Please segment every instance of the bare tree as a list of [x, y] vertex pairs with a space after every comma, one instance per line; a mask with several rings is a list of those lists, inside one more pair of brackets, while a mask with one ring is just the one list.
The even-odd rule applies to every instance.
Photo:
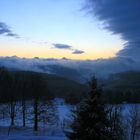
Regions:
[[137, 139], [140, 135], [140, 107], [139, 109], [140, 106], [138, 105], [132, 105], [132, 106], [129, 110], [129, 119], [131, 134], [131, 140], [136, 140], [136, 137]]
[[123, 127], [124, 127], [122, 123], [122, 106], [120, 105], [109, 105], [107, 108], [110, 122], [111, 124], [110, 131], [112, 132], [114, 139], [119, 140], [123, 140], [124, 138], [124, 132]]
[[33, 107], [34, 105], [34, 131], [38, 131], [38, 126], [39, 116], [39, 112], [40, 108], [39, 110], [39, 105], [40, 101], [45, 100], [47, 101], [48, 100], [53, 98], [52, 94], [50, 94], [50, 93], [47, 86], [46, 87], [46, 83], [44, 81], [43, 77], [42, 77], [36, 73], [34, 73], [31, 77], [31, 89], [33, 90], [31, 90], [33, 98], [34, 103]]
[[32, 86], [31, 84], [32, 88], [31, 86], [32, 90], [33, 98], [33, 102], [34, 106], [33, 104], [34, 112], [34, 131], [38, 131], [38, 127], [39, 113], [39, 101], [41, 94], [43, 90], [42, 83], [42, 81], [38, 75], [36, 74], [37, 75], [32, 75], [32, 80], [31, 78], [32, 82]]
[[29, 85], [27, 78], [26, 79], [24, 74], [22, 74], [22, 77], [20, 78], [22, 78], [20, 82], [20, 87], [21, 99], [22, 113], [22, 124], [24, 128], [26, 125], [26, 99], [25, 95], [27, 91], [27, 89]]
[[9, 109], [7, 104], [5, 103], [6, 104], [2, 103], [4, 104], [0, 104], [0, 118], [4, 120], [2, 121], [4, 125], [5, 118], [8, 117], [9, 113], [8, 115], [8, 109]]

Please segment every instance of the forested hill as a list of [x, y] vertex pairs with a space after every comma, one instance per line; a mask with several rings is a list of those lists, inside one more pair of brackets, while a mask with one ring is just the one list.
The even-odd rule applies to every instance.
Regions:
[[106, 82], [106, 87], [109, 88], [121, 90], [140, 90], [140, 72], [136, 71], [127, 71], [129, 72], [124, 72], [111, 75], [109, 78]]
[[9, 71], [4, 68], [0, 68], [0, 99], [3, 100], [9, 100], [13, 94], [17, 99], [21, 99], [24, 93], [24, 97], [28, 99], [28, 98], [32, 98], [33, 95], [34, 97], [35, 92], [39, 91], [37, 92], [41, 95], [39, 96], [44, 98], [50, 97], [48, 98], [60, 97], [66, 99], [66, 101], [73, 103], [80, 101], [80, 100], [85, 92], [87, 92], [88, 88], [87, 86], [79, 83], [72, 80], [67, 79], [63, 77], [61, 77], [54, 75], [43, 73], [34, 72], [28, 71]]
[[[4, 68], [0, 68], [0, 100], [1, 102], [5, 101], [14, 100], [21, 100], [24, 98], [28, 100], [29, 99], [33, 99], [35, 95], [40, 97], [38, 98], [47, 99], [58, 97], [59, 98], [64, 98], [67, 102], [72, 103], [76, 103], [80, 101], [85, 95], [89, 90], [89, 88], [85, 85], [66, 78], [55, 75], [48, 74], [28, 71], [8, 71], [8, 70]], [[108, 79], [103, 82], [104, 84], [103, 89], [104, 93], [103, 94], [102, 99], [108, 102], [115, 103], [121, 103], [125, 101], [131, 103], [139, 103], [140, 101], [140, 72], [134, 71], [131, 71], [127, 72], [119, 73], [111, 75]]]
[[129, 72], [124, 72], [111, 75], [108, 79], [104, 81], [104, 90], [106, 90], [107, 91], [104, 98], [108, 98], [111, 102], [118, 102], [118, 103], [126, 101], [126, 102], [135, 103], [140, 103], [140, 72], [138, 71], [127, 71]]

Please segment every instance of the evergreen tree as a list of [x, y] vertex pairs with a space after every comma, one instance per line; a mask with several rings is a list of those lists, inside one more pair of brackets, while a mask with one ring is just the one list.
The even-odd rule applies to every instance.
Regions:
[[95, 77], [93, 77], [90, 83], [91, 89], [91, 90], [85, 100], [77, 107], [76, 111], [74, 111], [74, 121], [71, 127], [72, 127], [72, 132], [67, 136], [72, 140], [113, 140], [112, 136], [112, 132], [110, 130], [110, 123], [108, 115], [108, 111], [106, 109], [104, 104], [102, 104], [100, 99], [102, 91], [101, 90], [97, 88], [97, 81]]

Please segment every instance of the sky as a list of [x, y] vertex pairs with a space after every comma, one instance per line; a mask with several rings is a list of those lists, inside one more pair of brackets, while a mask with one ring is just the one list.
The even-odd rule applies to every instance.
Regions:
[[25, 0], [21, 1], [17, 0], [0, 0], [0, 66], [15, 70], [27, 70], [55, 74], [69, 78], [75, 77], [75, 80], [85, 81], [94, 74], [100, 77], [105, 77], [119, 72], [132, 71], [140, 71], [140, 0]]
[[[38, 57], [41, 58], [66, 58], [82, 60], [104, 58], [108, 58], [113, 57], [118, 55], [118, 52], [123, 49], [124, 45], [128, 39], [123, 38], [121, 34], [112, 32], [112, 30], [104, 28], [104, 19], [102, 20], [103, 17], [98, 17], [100, 14], [96, 8], [94, 13], [89, 14], [89, 12], [86, 8], [87, 0], [25, 0], [21, 1], [17, 0], [1, 0], [0, 3], [1, 6], [0, 11], [0, 56], [14, 56], [30, 58]], [[91, 2], [89, 8], [94, 4], [98, 5], [98, 1], [93, 2], [93, 0]], [[92, 12], [92, 10], [89, 11]]]

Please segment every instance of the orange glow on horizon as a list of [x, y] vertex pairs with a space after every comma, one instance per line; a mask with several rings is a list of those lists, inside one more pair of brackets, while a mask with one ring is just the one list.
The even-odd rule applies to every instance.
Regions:
[[[80, 54], [72, 54], [72, 50], [57, 49], [53, 48], [52, 50], [51, 46], [43, 46], [31, 44], [28, 47], [27, 44], [14, 44], [12, 46], [11, 45], [9, 50], [9, 45], [5, 44], [3, 44], [3, 46], [0, 52], [0, 56], [15, 56], [27, 58], [32, 58], [36, 57], [43, 58], [55, 58], [60, 59], [64, 57], [66, 58], [78, 60], [87, 60], [87, 59], [91, 60], [101, 58], [107, 58], [114, 57], [116, 53], [118, 50], [113, 49], [115, 48], [110, 49], [98, 48], [84, 47], [82, 48], [87, 48], [85, 52], [86, 53]], [[17, 45], [21, 46], [19, 47], [17, 47]]]
[[31, 52], [27, 51], [19, 51], [17, 52], [13, 50], [14, 51], [10, 50], [8, 51], [2, 51], [0, 52], [0, 56], [14, 56], [14, 55], [19, 57], [32, 58], [36, 57], [43, 58], [57, 58], [59, 59], [64, 57], [66, 58], [80, 60], [94, 59], [103, 58], [107, 58], [114, 57], [115, 55], [115, 53], [105, 52], [107, 53], [97, 52], [87, 52], [83, 54], [71, 54], [71, 52], [63, 52], [62, 50], [62, 53], [60, 49], [60, 51], [49, 51], [48, 53], [41, 51], [39, 51], [35, 50]]

